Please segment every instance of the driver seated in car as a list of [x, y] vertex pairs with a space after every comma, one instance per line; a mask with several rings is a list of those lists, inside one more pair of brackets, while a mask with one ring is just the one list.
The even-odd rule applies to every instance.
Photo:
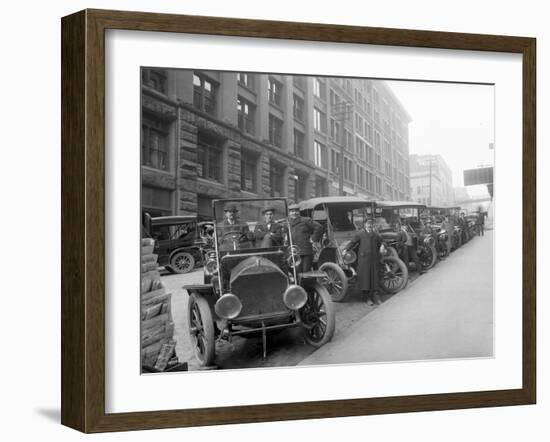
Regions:
[[234, 204], [227, 204], [224, 208], [224, 220], [218, 227], [217, 236], [221, 250], [234, 250], [244, 248], [250, 248], [254, 237], [246, 223], [240, 224], [238, 217], [238, 207]]

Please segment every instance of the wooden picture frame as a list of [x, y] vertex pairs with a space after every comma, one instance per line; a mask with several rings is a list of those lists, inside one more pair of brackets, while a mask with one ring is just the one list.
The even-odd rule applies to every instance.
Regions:
[[[61, 419], [63, 424], [84, 432], [97, 432], [333, 417], [528, 404], [536, 403], [536, 154], [536, 73], [535, 68], [536, 42], [533, 38], [332, 25], [98, 10], [85, 10], [62, 18], [62, 402]], [[107, 29], [131, 30], [314, 41], [499, 52], [521, 54], [523, 73], [523, 314], [522, 358], [523, 384], [519, 389], [291, 403], [109, 414], [105, 412], [105, 141], [105, 33]]]

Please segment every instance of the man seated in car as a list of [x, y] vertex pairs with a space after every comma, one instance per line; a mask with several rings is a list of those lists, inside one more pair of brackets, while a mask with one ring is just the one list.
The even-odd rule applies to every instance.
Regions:
[[240, 223], [238, 217], [238, 207], [234, 204], [227, 204], [224, 208], [224, 219], [222, 223], [218, 225], [217, 236], [221, 250], [234, 250], [244, 248], [250, 248], [254, 237], [246, 223]]
[[275, 211], [273, 207], [265, 207], [262, 211], [264, 218], [264, 223], [258, 223], [255, 228], [254, 234], [256, 241], [256, 245], [263, 248], [275, 246], [281, 246], [283, 243], [283, 229], [282, 225], [274, 221], [273, 219]]

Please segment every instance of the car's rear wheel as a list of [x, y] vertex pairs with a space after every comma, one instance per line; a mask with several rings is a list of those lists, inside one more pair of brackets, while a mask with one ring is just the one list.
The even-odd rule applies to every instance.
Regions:
[[327, 276], [325, 286], [334, 302], [341, 302], [345, 298], [348, 288], [348, 279], [341, 267], [332, 262], [325, 262], [320, 266], [319, 270], [325, 272]]
[[440, 259], [444, 259], [448, 257], [450, 253], [450, 249], [448, 243], [446, 242], [442, 243], [440, 243], [439, 256]]
[[389, 294], [394, 294], [405, 288], [408, 282], [408, 269], [404, 262], [400, 259], [392, 256], [388, 256], [381, 259], [380, 285], [383, 291]]
[[196, 358], [201, 366], [209, 366], [213, 364], [215, 353], [215, 338], [214, 323], [212, 313], [207, 301], [201, 296], [195, 293], [189, 295], [188, 310], [188, 321], [189, 333]]
[[304, 337], [306, 342], [315, 347], [320, 347], [330, 341], [334, 333], [335, 327], [335, 312], [331, 297], [328, 291], [323, 285], [317, 283], [309, 287], [305, 287], [308, 295], [306, 304], [299, 311], [300, 318], [304, 327]]
[[176, 273], [182, 274], [190, 272], [195, 266], [195, 259], [191, 253], [181, 251], [183, 252], [178, 252], [173, 255], [170, 261], [170, 266], [172, 270]]

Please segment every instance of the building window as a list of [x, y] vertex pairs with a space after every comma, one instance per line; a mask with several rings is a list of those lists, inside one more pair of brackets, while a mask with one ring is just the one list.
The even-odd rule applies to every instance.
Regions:
[[173, 213], [172, 203], [173, 199], [173, 192], [169, 190], [153, 187], [143, 186], [141, 194], [141, 203], [142, 211], [149, 213], [152, 217], [172, 215]]
[[194, 74], [193, 80], [194, 88], [194, 106], [198, 109], [214, 116], [216, 112], [216, 95], [217, 87], [210, 79], [198, 74]]
[[375, 166], [377, 170], [381, 170], [381, 155], [377, 153], [375, 156]]
[[241, 189], [245, 191], [252, 192], [257, 192], [258, 159], [257, 155], [252, 154], [242, 151], [241, 154]]
[[315, 197], [321, 197], [328, 196], [328, 185], [327, 180], [322, 177], [318, 176], [316, 176], [315, 181]]
[[367, 156], [366, 160], [369, 165], [373, 165], [374, 157], [374, 151], [372, 147], [368, 146], [367, 147]]
[[306, 87], [306, 77], [302, 76], [293, 76], [293, 85], [298, 88], [304, 91], [305, 91]]
[[296, 120], [303, 122], [304, 120], [304, 100], [296, 95], [293, 95], [293, 115]]
[[327, 129], [326, 116], [323, 112], [316, 108], [314, 108], [314, 128], [318, 131], [323, 132], [321, 133], [326, 133]]
[[344, 179], [348, 181], [353, 181], [353, 161], [346, 157], [344, 157]]
[[238, 120], [238, 127], [243, 131], [250, 134], [254, 134], [254, 127], [255, 129], [254, 120], [255, 106], [246, 100], [239, 96], [237, 100]]
[[353, 148], [353, 138], [351, 132], [347, 130], [345, 130], [346, 143], [345, 148], [346, 146], [346, 149], [351, 151]]
[[296, 176], [294, 191], [294, 201], [297, 202], [307, 199], [307, 185], [308, 179], [307, 175], [303, 175], [298, 173]]
[[305, 157], [304, 140], [305, 138], [303, 133], [295, 129], [294, 130], [294, 155], [295, 155], [300, 158], [304, 159]]
[[272, 77], [268, 77], [268, 96], [269, 102], [278, 106], [282, 106], [282, 83], [281, 83]]
[[341, 102], [341, 98], [340, 97], [335, 91], [331, 89], [330, 92], [330, 102], [331, 106], [335, 106], [339, 104]]
[[340, 169], [340, 153], [332, 149], [331, 154], [331, 171], [334, 173], [338, 173]]
[[380, 133], [377, 131], [375, 131], [374, 136], [374, 145], [377, 152], [380, 152], [381, 146], [381, 140]]
[[326, 146], [322, 144], [317, 141], [314, 141], [314, 161], [316, 166], [325, 169], [327, 169], [327, 150]]
[[269, 142], [275, 146], [282, 147], [282, 142], [283, 122], [274, 116], [270, 114], [269, 117]]
[[253, 90], [254, 88], [254, 78], [253, 74], [241, 72], [240, 71], [237, 75], [238, 82], [243, 86], [249, 89]]
[[381, 193], [381, 188], [382, 186], [381, 179], [380, 177], [376, 177], [376, 192], [379, 196]]
[[341, 138], [341, 124], [332, 118], [330, 121], [330, 129], [331, 137], [336, 143], [340, 144]]
[[150, 116], [143, 116], [142, 121], [142, 132], [141, 136], [142, 148], [142, 165], [161, 170], [169, 170], [169, 160], [168, 156], [169, 148], [169, 134], [170, 124], [164, 120]]
[[391, 179], [392, 174], [392, 170], [391, 165], [389, 161], [385, 161], [385, 172], [386, 176], [390, 177]]
[[326, 100], [326, 88], [325, 83], [321, 79], [316, 77], [313, 81], [314, 85], [314, 91], [313, 91], [315, 96], [323, 100]]
[[165, 70], [161, 69], [157, 69], [144, 68], [142, 71], [142, 84], [166, 95], [167, 89], [167, 74]]
[[198, 151], [197, 155], [198, 159], [197, 169], [197, 173], [199, 177], [213, 181], [222, 182], [223, 149], [221, 140], [207, 134], [199, 132], [198, 137]]
[[285, 173], [284, 167], [273, 163], [271, 163], [270, 168], [270, 186], [271, 190], [270, 195], [272, 197], [279, 197], [284, 196], [284, 171]]

